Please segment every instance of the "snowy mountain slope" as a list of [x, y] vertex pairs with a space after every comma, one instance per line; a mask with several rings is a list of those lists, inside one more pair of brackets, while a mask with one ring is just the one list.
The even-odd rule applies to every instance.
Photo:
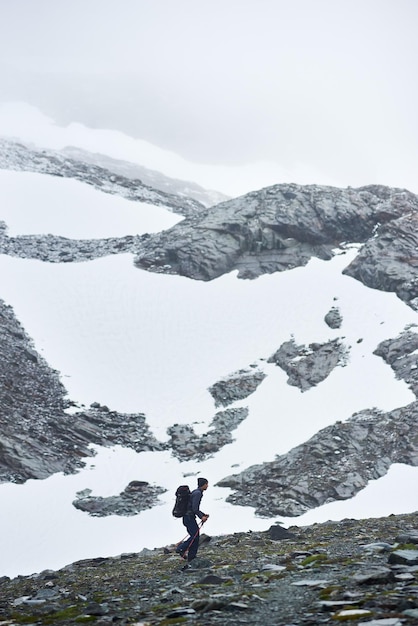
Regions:
[[35, 172], [68, 178], [73, 178], [93, 186], [103, 192], [119, 195], [133, 201], [146, 202], [168, 208], [181, 215], [189, 215], [203, 208], [200, 203], [185, 196], [180, 197], [174, 194], [161, 191], [144, 184], [138, 179], [127, 178], [98, 165], [75, 160], [56, 152], [30, 148], [18, 143], [0, 139], [0, 168], [21, 171]]
[[196, 184], [190, 181], [185, 181], [168, 177], [158, 171], [130, 162], [113, 158], [103, 154], [94, 153], [71, 146], [62, 149], [63, 154], [75, 160], [100, 166], [115, 173], [131, 179], [139, 179], [146, 185], [155, 189], [187, 198], [192, 198], [207, 207], [217, 204], [228, 199], [226, 195], [213, 190], [207, 190]]
[[[71, 399], [87, 405], [96, 399], [117, 410], [143, 410], [154, 434], [162, 441], [166, 428], [172, 424], [200, 422], [194, 429], [204, 433], [216, 409], [207, 388], [221, 376], [273, 352], [276, 345], [293, 332], [300, 342], [336, 335], [322, 320], [327, 308], [321, 304], [336, 297], [344, 317], [343, 333], [352, 348], [348, 365], [337, 369], [322, 384], [304, 393], [286, 384], [286, 377], [279, 367], [260, 362], [267, 375], [255, 393], [235, 405], [248, 405], [250, 415], [233, 433], [234, 442], [204, 461], [180, 462], [169, 452], [136, 453], [120, 447], [88, 461], [88, 469], [74, 476], [55, 476], [45, 481], [28, 481], [24, 486], [0, 486], [0, 498], [12, 515], [2, 521], [3, 537], [9, 537], [4, 549], [6, 573], [33, 570], [64, 564], [77, 558], [128, 551], [175, 541], [180, 528], [170, 517], [174, 486], [198, 472], [210, 477], [211, 485], [204, 502], [211, 515], [209, 532], [213, 534], [251, 528], [265, 528], [269, 521], [254, 519], [253, 508], [225, 504], [228, 489], [212, 486], [238, 466], [242, 468], [269, 460], [301, 443], [328, 424], [345, 419], [365, 406], [377, 406], [383, 411], [408, 404], [414, 399], [404, 383], [395, 380], [391, 369], [370, 352], [383, 338], [395, 335], [417, 316], [393, 295], [373, 291], [340, 274], [345, 256], [337, 257], [331, 262], [314, 262], [301, 269], [244, 282], [231, 275], [206, 284], [169, 276], [149, 274], [134, 269], [130, 257], [111, 257], [86, 264], [53, 265], [2, 256], [1, 275], [7, 278], [1, 290], [35, 340], [36, 346], [52, 366], [58, 368]], [[162, 504], [133, 518], [92, 518], [71, 507], [77, 491], [87, 488], [102, 496], [119, 494], [133, 479], [148, 481], [169, 490], [159, 498]], [[386, 496], [387, 512], [417, 505], [406, 492], [404, 500], [394, 505]], [[342, 516], [363, 515], [373, 509], [371, 501], [365, 504], [359, 509], [341, 508]], [[17, 517], [30, 519], [31, 528], [10, 522]], [[278, 316], [283, 298], [288, 304], [288, 316]], [[26, 546], [17, 562], [11, 546]], [[235, 318], [233, 328], [224, 310]], [[315, 520], [324, 515], [318, 508]], [[263, 445], [254, 445], [255, 436]]]
[[[343, 219], [352, 210], [353, 240], [378, 245], [380, 232], [414, 214], [416, 197], [402, 190], [323, 190], [315, 188], [315, 203], [287, 204], [278, 200], [283, 193], [296, 193], [281, 186], [236, 200], [183, 221], [163, 206], [157, 207], [102, 193], [83, 182], [39, 173], [1, 171], [1, 218], [12, 231], [2, 230], [0, 298], [12, 307], [22, 329], [10, 321], [2, 327], [1, 349], [6, 363], [10, 347], [16, 348], [26, 331], [34, 345], [21, 344], [16, 356], [17, 368], [1, 388], [1, 418], [24, 451], [27, 442], [46, 447], [27, 463], [46, 468], [45, 476], [60, 469], [48, 465], [48, 447], [57, 433], [70, 444], [76, 433], [99, 445], [97, 457], [85, 460], [86, 449], [65, 450], [87, 468], [72, 477], [56, 474], [45, 480], [0, 485], [0, 500], [11, 515], [2, 521], [4, 572], [30, 572], [40, 568], [59, 566], [77, 558], [135, 550], [176, 540], [180, 525], [169, 517], [175, 486], [186, 479], [193, 483], [198, 472], [207, 476], [212, 484], [205, 498], [212, 534], [250, 528], [264, 528], [282, 512], [232, 494], [229, 487], [220, 486], [231, 473], [242, 472], [233, 487], [244, 486], [254, 464], [263, 466], [262, 498], [273, 466], [283, 460], [287, 469], [297, 454], [300, 474], [312, 479], [318, 468], [309, 468], [311, 437], [323, 445], [316, 450], [331, 456], [326, 465], [339, 470], [338, 484], [321, 475], [322, 496], [287, 515], [317, 507], [294, 521], [321, 519], [323, 515], [367, 515], [368, 505], [385, 514], [418, 506], [411, 498], [395, 503], [386, 497], [387, 510], [357, 494], [369, 480], [388, 472], [388, 484], [415, 476], [412, 469], [399, 466], [399, 462], [415, 464], [415, 399], [412, 374], [417, 354], [398, 347], [398, 361], [386, 355], [400, 345], [398, 338], [407, 326], [418, 324], [417, 312], [391, 293], [369, 288], [343, 272], [359, 257], [359, 245], [349, 246], [350, 223], [344, 224], [337, 238], [333, 218]], [[354, 413], [363, 411], [375, 417], [379, 435], [381, 414], [386, 414], [387, 439], [391, 439], [406, 412], [411, 412], [398, 444], [389, 450], [381, 436], [377, 448], [365, 445], [355, 461], [363, 480], [353, 480], [351, 455], [341, 455], [348, 465], [338, 464], [338, 447], [327, 448], [327, 429], [350, 424]], [[72, 506], [78, 492], [91, 487], [95, 496], [116, 496], [133, 480], [146, 481], [160, 491], [158, 505], [129, 518], [117, 516], [92, 518]], [[67, 393], [46, 415], [49, 430], [31, 429], [30, 418], [39, 407], [27, 391], [25, 420], [14, 419], [25, 407], [18, 400], [20, 362], [37, 371], [37, 352], [58, 373]], [[204, 283], [174, 274], [179, 257], [193, 249], [193, 267], [210, 267], [206, 252], [213, 242], [221, 258], [233, 263], [217, 278]], [[268, 272], [251, 281], [237, 279], [234, 263], [245, 247], [245, 263]], [[337, 341], [346, 357], [329, 368], [314, 356]], [[289, 374], [304, 370], [322, 373], [313, 386], [289, 385]], [[269, 360], [282, 346], [299, 346], [284, 369]], [[229, 397], [222, 416], [212, 389], [221, 381], [227, 384]], [[249, 255], [248, 235], [256, 218], [264, 226]], [[132, 262], [151, 254], [158, 272], [139, 269]], [[334, 327], [325, 320], [337, 306], [341, 319]], [[338, 509], [326, 503], [342, 497], [349, 499]], [[312, 198], [312, 190], [301, 189], [295, 195]], [[413, 294], [409, 273], [403, 293]], [[114, 439], [106, 438], [113, 425], [118, 424]], [[338, 211], [333, 213], [331, 197], [338, 198]], [[414, 267], [404, 257], [400, 262], [411, 272]], [[259, 377], [258, 384], [248, 383], [252, 372]], [[255, 505], [267, 519], [254, 517]], [[390, 340], [388, 351], [375, 349]], [[152, 440], [153, 450], [139, 447]], [[314, 218], [308, 218], [308, 207], [314, 207]], [[398, 456], [405, 445], [410, 456]], [[24, 546], [16, 561], [16, 545]], [[149, 431], [135, 431], [141, 422]], [[344, 205], [345, 193], [354, 201]], [[346, 446], [356, 443], [349, 434]], [[295, 493], [285, 495], [289, 505]], [[286, 218], [286, 234], [280, 231]]]

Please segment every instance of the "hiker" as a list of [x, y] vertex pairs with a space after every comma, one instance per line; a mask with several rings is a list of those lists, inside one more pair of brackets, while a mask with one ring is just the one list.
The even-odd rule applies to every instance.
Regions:
[[196, 516], [204, 523], [208, 519], [209, 515], [200, 511], [200, 505], [203, 493], [208, 487], [208, 480], [204, 478], [198, 477], [198, 487], [192, 491], [190, 495], [188, 508], [186, 513], [183, 517], [183, 523], [189, 533], [189, 537], [176, 548], [176, 552], [181, 556], [187, 559], [188, 563], [195, 558], [198, 550], [199, 544], [200, 528], [196, 520]]

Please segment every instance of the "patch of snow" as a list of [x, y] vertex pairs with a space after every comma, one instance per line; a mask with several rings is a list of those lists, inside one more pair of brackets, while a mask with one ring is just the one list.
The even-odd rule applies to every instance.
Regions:
[[0, 219], [7, 223], [9, 236], [36, 234], [50, 234], [77, 239], [104, 238], [157, 232], [169, 228], [179, 222], [182, 218], [163, 207], [141, 202], [133, 202], [115, 195], [105, 194], [81, 182], [70, 179], [65, 179], [43, 174], [0, 170]]

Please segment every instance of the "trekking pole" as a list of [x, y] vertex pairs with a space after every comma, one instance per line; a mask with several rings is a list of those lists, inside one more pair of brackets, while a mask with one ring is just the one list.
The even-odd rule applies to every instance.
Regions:
[[[198, 529], [190, 542], [188, 546], [181, 557], [181, 558], [186, 559], [187, 554], [191, 546], [199, 533], [199, 531], [202, 527], [204, 523], [202, 520], [198, 526]], [[178, 545], [180, 545], [181, 542], [180, 541]]]
[[188, 532], [184, 537], [184, 538], [179, 541], [176, 545], [176, 548], [182, 543], [186, 540], [189, 535]]
[[[190, 536], [188, 532], [176, 545], [176, 548], [181, 544]], [[199, 526], [199, 530], [202, 527], [203, 523], [202, 521]]]

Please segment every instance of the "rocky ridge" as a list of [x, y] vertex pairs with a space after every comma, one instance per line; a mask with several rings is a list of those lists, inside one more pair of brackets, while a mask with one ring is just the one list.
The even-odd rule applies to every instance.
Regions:
[[189, 569], [182, 571], [183, 562], [174, 552], [174, 545], [115, 557], [84, 560], [69, 565], [58, 571], [47, 570], [31, 576], [19, 576], [11, 580], [6, 577], [0, 578], [0, 619], [11, 626], [24, 623], [68, 625], [89, 622], [103, 626], [112, 623], [154, 626], [181, 623], [230, 626], [243, 625], [312, 626], [345, 622], [367, 626], [406, 626], [418, 623], [418, 513], [367, 520], [346, 520], [285, 529], [275, 525], [265, 532], [252, 532], [214, 537], [202, 535], [198, 556]]
[[74, 178], [108, 193], [115, 193], [131, 200], [142, 201], [165, 206], [187, 218], [168, 230], [157, 234], [81, 242], [60, 237], [38, 236], [7, 238], [5, 223], [0, 226], [0, 253], [57, 262], [85, 260], [126, 251], [133, 252], [136, 266], [152, 271], [178, 274], [199, 280], [210, 280], [236, 269], [240, 278], [256, 278], [262, 274], [287, 270], [304, 265], [313, 257], [329, 261], [337, 248], [343, 249], [349, 243], [363, 244], [361, 251], [343, 272], [371, 287], [394, 292], [411, 307], [418, 311], [418, 197], [407, 190], [374, 185], [344, 189], [315, 185], [280, 184], [247, 194], [239, 198], [222, 202], [209, 208], [183, 195], [168, 194], [94, 164], [72, 159], [58, 152], [35, 150], [12, 141], [0, 140], [0, 168], [37, 172], [58, 176]]
[[200, 280], [210, 280], [236, 269], [240, 278], [256, 278], [262, 274], [287, 270], [304, 265], [313, 257], [329, 261], [337, 247], [343, 248], [347, 243], [365, 244], [360, 254], [344, 272], [375, 288], [394, 292], [414, 309], [418, 295], [418, 270], [417, 243], [418, 197], [406, 190], [375, 185], [366, 187], [341, 189], [315, 185], [279, 184], [223, 203], [194, 215], [168, 230], [151, 236], [136, 257], [136, 265], [147, 270], [174, 273]]
[[280, 347], [268, 360], [268, 362], [274, 363], [283, 369], [288, 375], [288, 384], [299, 387], [301, 391], [305, 391], [325, 380], [335, 367], [346, 365], [348, 349], [344, 345], [340, 339], [331, 340], [323, 344], [313, 343], [308, 346], [297, 345], [292, 337], [289, 341], [283, 343]]
[[61, 151], [61, 154], [76, 161], [86, 163], [97, 165], [107, 170], [132, 180], [141, 180], [143, 184], [154, 189], [186, 198], [191, 198], [195, 200], [206, 207], [212, 206], [228, 199], [225, 194], [212, 190], [208, 190], [193, 182], [176, 179], [167, 176], [162, 173], [134, 163], [110, 157], [106, 155], [98, 153], [94, 153], [78, 148], [72, 146], [68, 146]]
[[146, 241], [148, 234], [115, 238], [76, 240], [54, 235], [28, 235], [12, 237], [7, 236], [7, 225], [0, 222], [0, 253], [21, 258], [38, 260], [51, 263], [59, 263], [80, 262], [92, 260], [106, 256], [125, 253], [137, 253], [142, 241]]
[[145, 184], [139, 179], [130, 178], [93, 163], [72, 158], [58, 151], [31, 148], [20, 143], [0, 138], [0, 169], [32, 172], [74, 179], [89, 185], [105, 193], [115, 194], [132, 201], [145, 202], [170, 208], [173, 212], [185, 216], [190, 215], [203, 209], [204, 205], [188, 196], [179, 196], [173, 193], [168, 193]]

